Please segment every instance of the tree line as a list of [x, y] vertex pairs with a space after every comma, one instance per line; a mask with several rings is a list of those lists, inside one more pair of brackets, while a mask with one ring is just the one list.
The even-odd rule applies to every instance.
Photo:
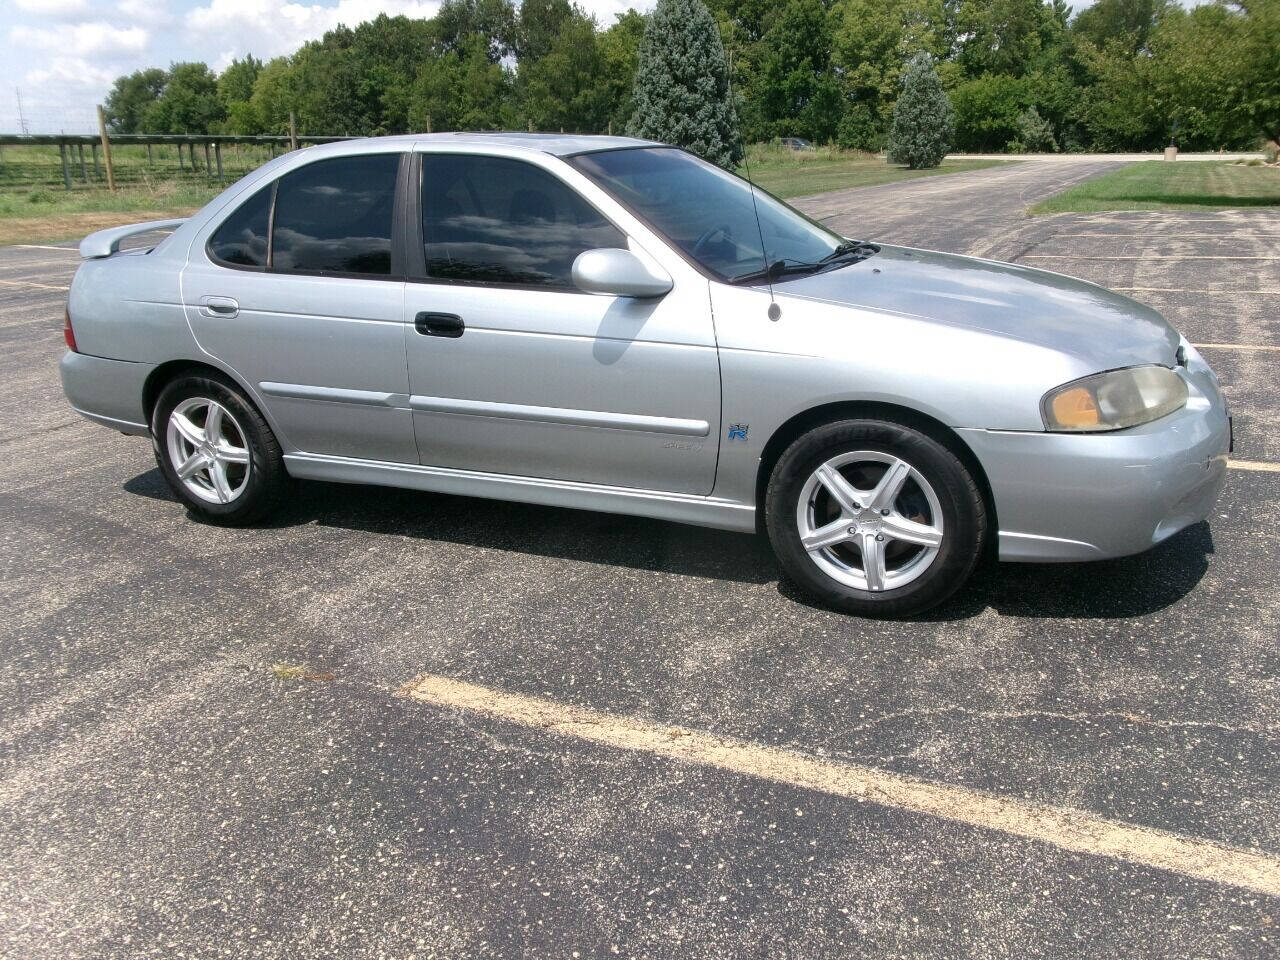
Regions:
[[[1173, 140], [1188, 149], [1249, 148], [1280, 137], [1280, 0], [1220, 0], [1186, 10], [1173, 0], [1101, 0], [1076, 15], [1064, 0], [707, 0], [706, 29], [718, 32], [728, 66], [729, 106], [744, 139], [754, 142], [787, 135], [869, 151], [885, 148], [906, 65], [921, 53], [930, 57], [952, 108], [952, 149], [968, 151], [1153, 150]], [[219, 74], [198, 61], [139, 71], [117, 79], [105, 105], [109, 125], [121, 133], [285, 133], [292, 112], [300, 131], [315, 134], [375, 135], [429, 130], [527, 129], [584, 132], [625, 131], [636, 113], [636, 76], [640, 50], [653, 17], [630, 10], [605, 27], [568, 0], [445, 0], [435, 17], [426, 20], [382, 15], [352, 28], [340, 26], [291, 54], [263, 62], [250, 55], [233, 61]], [[679, 36], [650, 31], [652, 45]]]

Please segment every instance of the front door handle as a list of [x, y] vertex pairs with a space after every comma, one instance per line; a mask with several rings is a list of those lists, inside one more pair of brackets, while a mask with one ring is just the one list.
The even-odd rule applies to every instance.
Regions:
[[234, 298], [217, 296], [203, 297], [202, 304], [206, 315], [231, 318], [238, 315], [238, 303]]
[[418, 333], [425, 335], [452, 338], [457, 338], [463, 335], [465, 328], [463, 320], [458, 315], [430, 312], [419, 312], [415, 318], [415, 328]]

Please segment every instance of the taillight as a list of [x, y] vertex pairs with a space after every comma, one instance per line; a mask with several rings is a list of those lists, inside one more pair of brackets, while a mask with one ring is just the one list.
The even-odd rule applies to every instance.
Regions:
[[78, 352], [75, 336], [69, 313], [69, 308], [64, 313], [65, 322], [64, 323], [64, 338], [68, 349], [74, 352]]

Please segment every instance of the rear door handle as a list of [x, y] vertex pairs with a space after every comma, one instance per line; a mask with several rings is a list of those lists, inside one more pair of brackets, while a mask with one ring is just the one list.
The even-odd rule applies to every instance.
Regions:
[[203, 311], [206, 315], [231, 318], [238, 315], [238, 303], [234, 298], [217, 296], [208, 296], [201, 299]]
[[425, 335], [452, 338], [457, 338], [463, 335], [465, 328], [463, 320], [458, 315], [430, 312], [419, 312], [415, 318], [415, 328], [418, 333]]

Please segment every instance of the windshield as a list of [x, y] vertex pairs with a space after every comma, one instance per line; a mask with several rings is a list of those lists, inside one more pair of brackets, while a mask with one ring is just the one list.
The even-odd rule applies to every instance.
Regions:
[[842, 239], [756, 187], [755, 191], [746, 181], [677, 148], [655, 147], [626, 149], [577, 155], [570, 161], [710, 273], [724, 281], [757, 282], [784, 277], [786, 264], [811, 266], [830, 261], [846, 246]]

